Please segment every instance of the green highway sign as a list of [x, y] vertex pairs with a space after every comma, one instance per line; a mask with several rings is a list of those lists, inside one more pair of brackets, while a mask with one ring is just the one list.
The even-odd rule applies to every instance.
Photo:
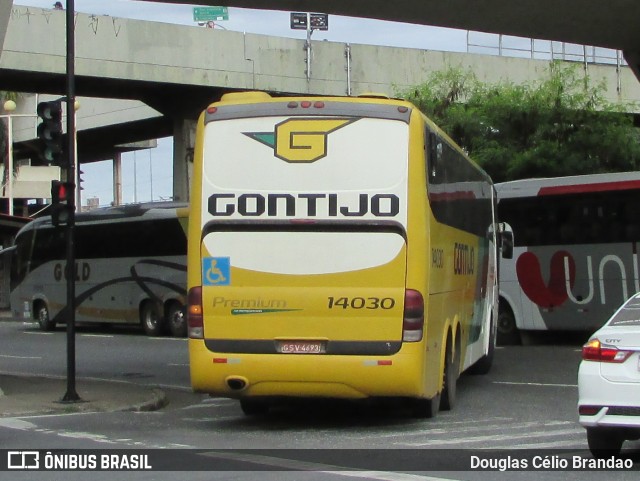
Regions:
[[210, 7], [193, 7], [193, 20], [197, 22], [215, 21], [228, 20], [229, 18], [228, 11], [228, 7], [224, 6], [214, 6]]

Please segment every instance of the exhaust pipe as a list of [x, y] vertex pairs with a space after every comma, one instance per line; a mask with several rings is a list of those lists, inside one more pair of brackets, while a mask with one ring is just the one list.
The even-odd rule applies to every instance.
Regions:
[[226, 379], [226, 383], [229, 388], [234, 391], [240, 391], [245, 389], [248, 385], [248, 381], [246, 378], [238, 376], [231, 376]]

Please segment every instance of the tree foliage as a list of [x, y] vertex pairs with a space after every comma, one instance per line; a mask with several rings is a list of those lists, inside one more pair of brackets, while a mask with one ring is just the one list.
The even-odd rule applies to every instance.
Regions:
[[606, 90], [604, 83], [593, 85], [575, 66], [552, 61], [544, 79], [536, 84], [520, 85], [509, 83], [487, 84], [480, 82], [470, 70], [452, 68], [432, 74], [424, 83], [400, 94], [404, 98], [411, 101], [430, 117], [484, 168], [496, 182], [525, 178], [573, 175], [637, 170], [640, 165], [640, 135], [629, 112], [629, 106], [607, 102], [603, 95]]

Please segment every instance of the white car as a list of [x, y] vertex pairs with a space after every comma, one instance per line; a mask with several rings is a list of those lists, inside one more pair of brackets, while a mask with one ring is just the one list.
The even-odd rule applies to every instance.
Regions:
[[594, 333], [582, 349], [582, 361], [579, 368], [578, 377], [579, 398], [578, 403], [579, 423], [587, 429], [587, 439], [590, 451], [596, 457], [618, 455], [624, 441], [640, 439], [640, 292], [625, 302], [603, 327]]

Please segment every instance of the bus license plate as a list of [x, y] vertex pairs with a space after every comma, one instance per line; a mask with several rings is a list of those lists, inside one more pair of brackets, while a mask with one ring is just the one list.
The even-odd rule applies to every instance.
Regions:
[[292, 354], [320, 354], [325, 352], [325, 347], [323, 342], [319, 341], [280, 341], [277, 345], [277, 349], [279, 353]]

